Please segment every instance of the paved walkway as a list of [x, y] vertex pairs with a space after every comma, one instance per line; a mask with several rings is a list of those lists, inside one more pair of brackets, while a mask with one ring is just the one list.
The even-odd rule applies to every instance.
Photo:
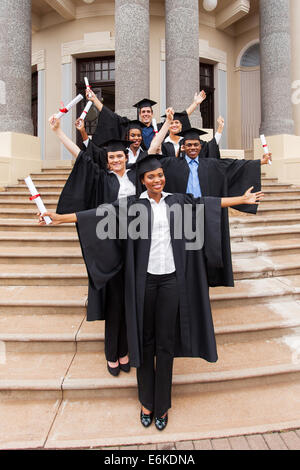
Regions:
[[109, 451], [112, 450], [124, 450], [128, 451], [133, 450], [181, 450], [185, 451], [194, 450], [300, 450], [300, 429], [296, 430], [261, 434], [240, 436], [225, 438], [206, 439], [202, 440], [194, 441], [168, 442], [160, 444], [156, 444], [133, 446], [107, 447], [101, 449]]

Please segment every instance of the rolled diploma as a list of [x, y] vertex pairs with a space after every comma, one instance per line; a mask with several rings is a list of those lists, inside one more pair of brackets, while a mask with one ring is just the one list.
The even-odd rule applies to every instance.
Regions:
[[[261, 134], [263, 135], [260, 135], [261, 142], [264, 150], [264, 153], [267, 154], [269, 153], [269, 151], [266, 140], [265, 135]], [[269, 160], [268, 164], [272, 165], [272, 162]]]
[[[66, 106], [67, 112], [74, 106], [78, 103], [83, 99], [83, 96], [80, 94], [79, 94]], [[60, 111], [57, 115], [56, 113], [56, 118], [59, 119], [65, 114], [67, 114]]]
[[[87, 77], [84, 77], [85, 84], [87, 89], [90, 89], [90, 86], [89, 81]], [[89, 97], [91, 97], [91, 95], [89, 92]]]
[[157, 122], [156, 124], [156, 120], [154, 117], [152, 120], [152, 125], [155, 133], [159, 132], [158, 131]]
[[86, 105], [80, 117], [80, 119], [85, 120], [86, 117], [93, 103], [90, 100]]
[[[29, 175], [26, 179], [25, 177], [25, 182], [32, 196], [36, 196], [38, 193], [34, 184], [30, 176]], [[41, 214], [47, 212], [42, 200], [41, 197], [38, 197], [34, 199], [34, 200]], [[47, 225], [51, 223], [52, 221], [50, 217], [46, 216], [45, 215], [44, 219]]]

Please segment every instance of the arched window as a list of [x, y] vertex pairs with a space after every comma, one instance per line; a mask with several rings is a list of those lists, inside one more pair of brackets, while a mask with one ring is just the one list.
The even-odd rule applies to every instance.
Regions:
[[240, 66], [243, 67], [256, 67], [260, 66], [260, 47], [259, 43], [256, 43], [248, 48], [244, 53], [241, 59]]

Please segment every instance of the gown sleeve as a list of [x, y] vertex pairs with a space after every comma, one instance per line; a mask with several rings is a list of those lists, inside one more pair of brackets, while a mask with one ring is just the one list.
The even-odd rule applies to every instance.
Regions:
[[115, 113], [105, 106], [103, 106], [102, 110], [99, 114], [97, 125], [95, 132], [92, 139], [95, 145], [100, 146], [112, 139], [118, 138], [122, 139], [123, 129], [122, 124], [130, 122], [128, 118], [122, 117]]
[[199, 221], [195, 218], [195, 223], [204, 222], [204, 243], [203, 248], [207, 266], [214, 268], [223, 268], [222, 240], [221, 219], [222, 212], [221, 203], [221, 198], [213, 197], [205, 197], [195, 198], [189, 194], [185, 196], [185, 203], [189, 204], [193, 204], [194, 214], [196, 210], [197, 205], [201, 204], [204, 205], [204, 219]]
[[[93, 287], [99, 290], [103, 288], [107, 282], [117, 274], [121, 269], [123, 265], [123, 255], [122, 242], [115, 237], [100, 239], [97, 235], [97, 226], [105, 218], [116, 215], [115, 221], [117, 222], [117, 203], [99, 206], [103, 209], [105, 207], [108, 211], [103, 215], [99, 215], [98, 209], [93, 209], [77, 213], [77, 228], [82, 252], [90, 281]], [[116, 233], [118, 233], [118, 222], [116, 225]]]
[[202, 158], [213, 158], [220, 159], [221, 157], [220, 153], [219, 146], [216, 141], [215, 136], [212, 140], [207, 142], [201, 141], [202, 147], [200, 154], [201, 159]]
[[[252, 192], [256, 192], [261, 191], [261, 160], [249, 160], [227, 159], [221, 159], [219, 162], [225, 172], [227, 184], [227, 192], [226, 196], [231, 197], [241, 196], [248, 189], [253, 186]], [[242, 212], [256, 214], [258, 206], [256, 205], [240, 205], [238, 206], [234, 206], [233, 208]]]
[[85, 151], [81, 151], [77, 157], [74, 165], [60, 196], [57, 207], [56, 212], [60, 214], [73, 213], [73, 212], [86, 210], [97, 206], [98, 194], [98, 183], [100, 172], [100, 168], [96, 161], [96, 158], [91, 141]]

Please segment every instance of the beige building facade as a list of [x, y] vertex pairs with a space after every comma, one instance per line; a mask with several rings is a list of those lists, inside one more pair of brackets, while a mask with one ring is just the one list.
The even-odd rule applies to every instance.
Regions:
[[[180, 112], [192, 102], [195, 92], [205, 89], [208, 98], [193, 118], [193, 124], [210, 130], [209, 136], [216, 127], [217, 117], [221, 114], [225, 119], [225, 128], [221, 143], [223, 156], [256, 157], [261, 154], [259, 135], [264, 131], [274, 158], [273, 165], [267, 168], [268, 174], [294, 182], [300, 182], [300, 34], [297, 24], [300, 19], [300, 2], [295, 0], [183, 0], [33, 0], [28, 2], [31, 12], [32, 47], [31, 56], [32, 89], [31, 93], [33, 125], [36, 141], [32, 138], [34, 151], [29, 159], [27, 150], [23, 160], [12, 151], [15, 140], [19, 142], [23, 133], [13, 128], [6, 129], [0, 128], [1, 141], [0, 146], [0, 186], [10, 183], [39, 166], [71, 165], [72, 157], [61, 146], [48, 126], [48, 117], [59, 110], [62, 101], [65, 105], [79, 92], [84, 91], [83, 75], [88, 76], [93, 87], [106, 105], [133, 118], [135, 114], [133, 104], [147, 95], [158, 103], [154, 108], [155, 117], [159, 121], [167, 106], [173, 106]], [[61, 119], [62, 128], [75, 142], [78, 138], [74, 124], [81, 107], [76, 107]], [[8, 99], [5, 66], [2, 62], [0, 81], [0, 114], [4, 114], [3, 106]], [[95, 123], [96, 115], [94, 110], [89, 117], [88, 125], [91, 134]], [[277, 119], [290, 124], [281, 131], [276, 126]], [[283, 67], [280, 74], [280, 61], [288, 58], [289, 67]], [[277, 19], [282, 7], [285, 14], [285, 22]], [[285, 58], [276, 53], [281, 41]], [[272, 87], [276, 83], [280, 84], [276, 95]], [[180, 58], [181, 50], [187, 62]], [[273, 74], [274, 80], [268, 76], [268, 71]], [[191, 33], [196, 26], [196, 36]], [[12, 170], [17, 164], [19, 171]], [[5, 63], [5, 55], [0, 61]], [[281, 77], [277, 82], [276, 74]]]

